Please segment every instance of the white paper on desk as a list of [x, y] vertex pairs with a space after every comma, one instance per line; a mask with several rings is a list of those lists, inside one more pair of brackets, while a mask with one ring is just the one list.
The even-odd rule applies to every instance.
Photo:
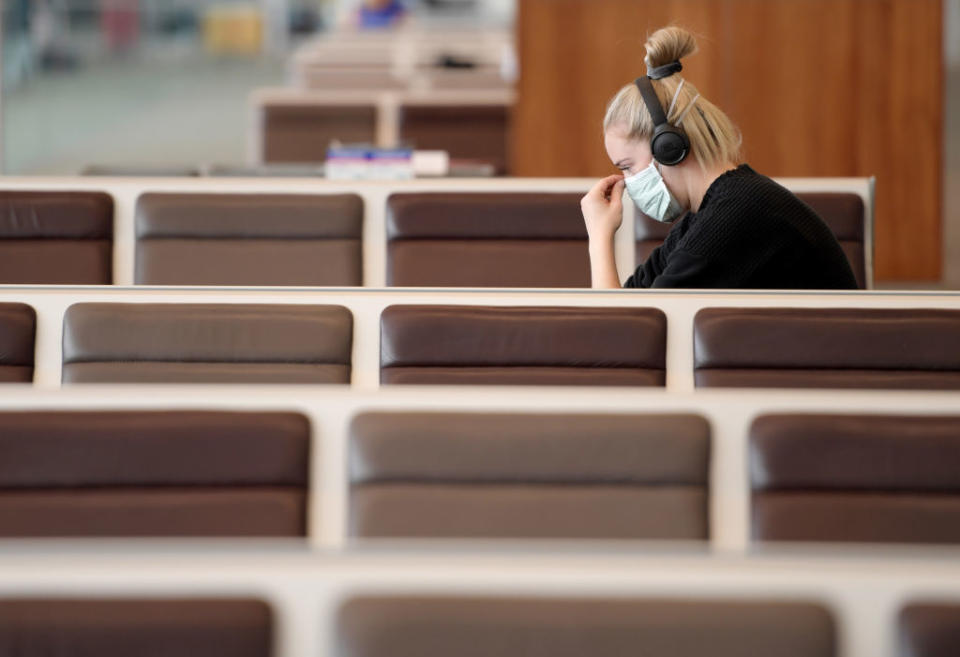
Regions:
[[450, 162], [449, 155], [447, 151], [423, 150], [418, 150], [413, 152], [412, 161], [412, 165], [415, 176], [445, 176], [449, 174]]

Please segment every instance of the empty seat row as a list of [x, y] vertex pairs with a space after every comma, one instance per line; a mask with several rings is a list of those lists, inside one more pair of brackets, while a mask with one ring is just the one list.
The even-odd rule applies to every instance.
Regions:
[[[377, 139], [378, 107], [368, 101], [354, 104], [334, 103], [322, 100], [311, 102], [308, 97], [290, 102], [266, 101], [261, 105], [262, 139], [262, 161], [266, 163], [319, 163], [325, 160], [328, 147], [334, 141], [346, 143], [375, 143]], [[492, 164], [499, 176], [508, 172], [508, 137], [511, 114], [509, 105], [498, 103], [474, 103], [466, 102], [456, 105], [403, 103], [398, 110], [396, 129], [403, 143], [413, 144], [419, 150], [446, 150], [452, 158], [480, 161]]]
[[309, 421], [301, 414], [273, 412], [147, 411], [0, 412], [0, 536], [305, 536], [311, 430]]
[[[135, 283], [153, 285], [362, 286], [363, 200], [356, 195], [146, 193], [137, 201]], [[580, 193], [404, 193], [392, 195], [387, 202], [387, 284], [391, 286], [475, 287], [590, 287], [587, 237], [579, 207]], [[112, 283], [113, 198], [100, 192], [0, 192], [0, 283], [35, 284], [108, 284]], [[862, 288], [866, 281], [863, 201], [855, 194], [800, 194], [820, 211], [842, 241]], [[655, 241], [648, 219], [638, 221], [638, 253], [645, 257]]]
[[[406, 594], [349, 596], [339, 604], [330, 627], [335, 636], [326, 638], [331, 655], [338, 657], [425, 657], [511, 655], [530, 657], [623, 657], [645, 654], [679, 657], [768, 655], [778, 657], [834, 657], [841, 654], [839, 628], [833, 612], [819, 600], [762, 598], [555, 597]], [[79, 598], [0, 598], [0, 652], [18, 657], [144, 655], [205, 655], [209, 657], [272, 657], [275, 627], [283, 622], [265, 601], [254, 598]], [[902, 605], [897, 618], [899, 647], [888, 654], [903, 657], [952, 657], [960, 651], [960, 604], [919, 600]]]
[[[353, 355], [353, 316], [347, 308], [338, 305], [81, 303], [70, 306], [64, 316], [62, 381], [66, 383], [117, 382], [350, 383]], [[380, 379], [382, 384], [476, 384], [664, 386], [666, 379], [667, 317], [657, 308], [400, 305], [386, 307], [380, 317]], [[694, 319], [693, 360], [697, 387], [960, 389], [960, 311], [920, 309], [705, 308]], [[0, 304], [0, 381], [31, 381], [33, 367], [36, 316], [32, 308], [22, 303]]]
[[[353, 418], [348, 433], [349, 494], [346, 535], [355, 538], [541, 538], [709, 540], [711, 430], [707, 419], [695, 414], [577, 414], [366, 411]], [[40, 411], [0, 413], [0, 536], [306, 536], [312, 441], [321, 440], [303, 414], [283, 412], [169, 411]], [[960, 544], [960, 417], [770, 414], [753, 421], [748, 442], [752, 512], [753, 540]]]

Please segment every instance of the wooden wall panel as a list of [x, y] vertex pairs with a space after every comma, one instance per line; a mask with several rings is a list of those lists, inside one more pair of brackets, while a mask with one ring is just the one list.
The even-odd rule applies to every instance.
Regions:
[[878, 280], [937, 280], [941, 271], [942, 110], [943, 106], [942, 3], [934, 0], [519, 0], [518, 33], [521, 73], [514, 136], [514, 170], [518, 176], [601, 176], [613, 171], [602, 146], [601, 123], [605, 104], [621, 86], [644, 72], [643, 45], [647, 33], [672, 22], [697, 33], [701, 52], [686, 61], [684, 75], [708, 98], [727, 111], [743, 132], [745, 159], [760, 172], [773, 176], [877, 176], [876, 272]]

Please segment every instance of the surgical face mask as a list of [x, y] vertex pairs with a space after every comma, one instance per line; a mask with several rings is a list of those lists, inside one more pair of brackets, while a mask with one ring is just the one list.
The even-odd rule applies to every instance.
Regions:
[[657, 221], [670, 224], [683, 214], [683, 209], [669, 191], [657, 167], [654, 160], [648, 167], [635, 174], [624, 179], [625, 186], [628, 194], [638, 209], [648, 216]]

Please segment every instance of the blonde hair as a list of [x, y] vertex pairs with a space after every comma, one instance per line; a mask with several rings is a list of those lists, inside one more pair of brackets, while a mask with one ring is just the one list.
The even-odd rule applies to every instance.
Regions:
[[[705, 168], [727, 164], [740, 164], [741, 133], [724, 112], [700, 95], [693, 85], [683, 80], [679, 73], [651, 82], [668, 121], [683, 130], [689, 139], [693, 156]], [[632, 83], [622, 87], [608, 105], [604, 121], [604, 132], [616, 127], [624, 128], [628, 139], [649, 140], [653, 133], [654, 125], [637, 86]], [[679, 27], [666, 27], [658, 30], [649, 36], [645, 46], [646, 50], [645, 63], [650, 69], [672, 63], [697, 52], [696, 38], [689, 32]], [[679, 87], [680, 89], [672, 108], [669, 108]], [[682, 117], [678, 126], [677, 117]]]

